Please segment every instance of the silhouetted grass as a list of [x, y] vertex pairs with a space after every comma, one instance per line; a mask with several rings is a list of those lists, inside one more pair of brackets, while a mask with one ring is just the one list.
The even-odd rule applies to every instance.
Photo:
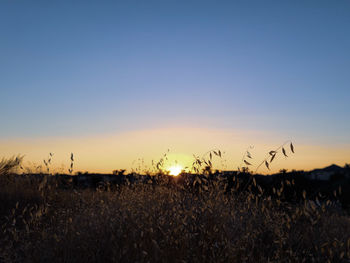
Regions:
[[[265, 196], [255, 180], [251, 181], [258, 191], [245, 191], [237, 195], [226, 193], [221, 181], [217, 180], [210, 184], [204, 184], [209, 175], [205, 174], [196, 178], [197, 191], [192, 191], [179, 184], [170, 184], [160, 180], [155, 183], [126, 184], [119, 186], [113, 191], [94, 189], [79, 190], [67, 187], [63, 188], [53, 176], [14, 175], [10, 172], [20, 164], [19, 160], [15, 166], [13, 159], [8, 160], [10, 169], [4, 169], [1, 175], [0, 195], [1, 209], [0, 262], [347, 262], [350, 258], [350, 219], [342, 210], [327, 205], [317, 206], [305, 196], [301, 203], [287, 203], [277, 197]], [[5, 167], [7, 161], [3, 160], [0, 167]]]

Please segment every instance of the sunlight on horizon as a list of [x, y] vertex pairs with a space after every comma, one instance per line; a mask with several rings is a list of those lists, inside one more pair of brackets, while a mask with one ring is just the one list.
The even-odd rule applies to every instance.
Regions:
[[[25, 155], [24, 164], [31, 167], [42, 165], [50, 152], [54, 153], [52, 160], [52, 167], [59, 171], [67, 172], [70, 162], [70, 153], [74, 153], [75, 158], [74, 165], [74, 172], [82, 171], [108, 173], [116, 169], [125, 169], [129, 171], [136, 170], [143, 173], [150, 171], [156, 172], [152, 164], [157, 162], [166, 155], [163, 167], [164, 170], [177, 163], [184, 167], [191, 169], [194, 159], [193, 155], [201, 157], [211, 149], [220, 149], [223, 154], [222, 158], [213, 155], [213, 170], [236, 170], [241, 164], [242, 156], [249, 145], [254, 145], [252, 152], [253, 159], [249, 160], [252, 164], [252, 171], [256, 168], [269, 151], [274, 149], [284, 142], [287, 137], [277, 134], [228, 129], [180, 128], [171, 128], [140, 130], [124, 133], [83, 137], [52, 137], [48, 138], [1, 140], [0, 156], [8, 157], [19, 154]], [[342, 166], [349, 162], [350, 150], [349, 145], [317, 145], [309, 143], [298, 138], [292, 139], [295, 149], [295, 153], [287, 158], [279, 154], [270, 167], [270, 171], [263, 166], [257, 171], [263, 173], [269, 173], [278, 171], [283, 168], [290, 169], [298, 169], [310, 170], [316, 168], [321, 168], [334, 163]]]
[[177, 164], [177, 165], [170, 166], [170, 167], [166, 169], [169, 171], [169, 175], [176, 176], [177, 176], [183, 171], [183, 167], [181, 165]]

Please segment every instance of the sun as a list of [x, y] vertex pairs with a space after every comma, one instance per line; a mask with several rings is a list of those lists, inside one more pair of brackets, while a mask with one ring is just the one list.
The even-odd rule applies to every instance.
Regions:
[[173, 176], [177, 176], [182, 172], [183, 168], [183, 167], [179, 165], [176, 165], [172, 166], [168, 168], [169, 174]]

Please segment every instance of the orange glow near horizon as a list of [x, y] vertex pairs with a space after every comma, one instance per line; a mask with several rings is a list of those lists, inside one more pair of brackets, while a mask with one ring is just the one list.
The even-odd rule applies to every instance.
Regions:
[[[275, 149], [286, 140], [285, 136], [257, 131], [251, 131], [227, 129], [217, 129], [182, 127], [168, 127], [144, 130], [132, 131], [107, 135], [103, 134], [98, 136], [34, 138], [0, 140], [0, 157], [9, 157], [20, 154], [24, 155], [24, 167], [32, 167], [42, 165], [50, 152], [54, 153], [52, 160], [52, 171], [59, 172], [67, 172], [70, 164], [70, 152], [74, 153], [74, 172], [83, 171], [105, 173], [109, 173], [117, 169], [125, 169], [131, 171], [137, 168], [140, 173], [154, 170], [153, 164], [164, 158], [164, 169], [172, 173], [169, 168], [175, 164], [191, 168], [194, 160], [193, 154], [200, 157], [211, 149], [220, 149], [223, 154], [222, 158], [213, 155], [212, 163], [213, 169], [226, 170], [236, 170], [241, 164], [242, 156], [250, 144], [255, 146], [251, 152], [253, 159], [249, 160], [253, 172], [269, 151]], [[325, 167], [333, 163], [342, 166], [350, 161], [350, 145], [319, 145], [297, 138], [292, 139], [295, 149], [295, 154], [287, 153], [289, 157], [285, 158], [282, 154], [278, 154], [268, 170], [263, 166], [259, 167], [258, 173], [270, 173], [277, 172], [283, 168], [290, 170], [308, 170]], [[163, 156], [166, 152], [167, 161]], [[209, 159], [208, 155], [203, 157]]]

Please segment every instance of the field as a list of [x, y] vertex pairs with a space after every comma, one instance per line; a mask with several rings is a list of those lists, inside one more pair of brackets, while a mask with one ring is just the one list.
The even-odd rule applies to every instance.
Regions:
[[252, 180], [246, 191], [238, 191], [237, 184], [228, 192], [224, 181], [216, 180], [210, 183], [208, 174], [197, 175], [195, 187], [186, 187], [175, 180], [168, 180], [166, 175], [159, 175], [156, 180], [139, 183], [124, 182], [113, 187], [79, 188], [52, 177], [38, 175], [22, 176], [14, 174], [10, 171], [20, 163], [16, 160], [3, 160], [0, 171], [0, 221], [1, 225], [0, 246], [0, 262], [350, 262], [350, 218], [347, 211], [336, 205], [334, 200], [323, 201], [318, 207], [315, 202], [308, 200], [308, 192], [302, 191], [299, 201], [288, 202], [282, 198], [285, 188], [276, 189], [277, 193], [274, 197], [266, 195], [256, 181]]

